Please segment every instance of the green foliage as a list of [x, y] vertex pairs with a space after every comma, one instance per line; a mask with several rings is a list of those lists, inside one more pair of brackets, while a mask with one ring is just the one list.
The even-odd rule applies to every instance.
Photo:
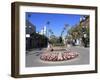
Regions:
[[[83, 35], [82, 30], [82, 26], [80, 25], [73, 27], [68, 31], [68, 34], [72, 36], [72, 40], [73, 39], [81, 38]], [[86, 33], [89, 38], [89, 27], [86, 28]]]
[[56, 37], [55, 35], [51, 35], [49, 41], [49, 42], [55, 46], [62, 46], [63, 44], [63, 42], [62, 37]]

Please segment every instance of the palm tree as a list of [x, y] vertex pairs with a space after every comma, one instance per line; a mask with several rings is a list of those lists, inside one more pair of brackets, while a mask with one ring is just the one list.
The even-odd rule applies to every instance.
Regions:
[[50, 29], [47, 31], [51, 34], [49, 36], [53, 35], [54, 34], [52, 30]]
[[47, 24], [48, 30], [47, 35], [49, 38], [49, 31], [50, 21], [47, 21], [46, 26]]
[[65, 24], [65, 25], [61, 33], [61, 38], [65, 30], [67, 31], [67, 29], [69, 25], [70, 24]]

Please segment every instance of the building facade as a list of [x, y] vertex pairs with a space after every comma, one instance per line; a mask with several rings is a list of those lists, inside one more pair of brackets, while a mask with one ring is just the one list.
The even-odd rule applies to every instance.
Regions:
[[26, 50], [28, 50], [36, 48], [42, 48], [47, 47], [48, 39], [47, 37], [38, 33], [36, 33], [36, 26], [32, 24], [32, 23], [27, 20], [26, 21]]

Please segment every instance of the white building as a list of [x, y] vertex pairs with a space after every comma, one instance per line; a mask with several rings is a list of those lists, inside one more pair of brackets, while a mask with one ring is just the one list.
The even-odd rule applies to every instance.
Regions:
[[47, 27], [45, 26], [41, 29], [40, 34], [43, 35], [47, 36]]

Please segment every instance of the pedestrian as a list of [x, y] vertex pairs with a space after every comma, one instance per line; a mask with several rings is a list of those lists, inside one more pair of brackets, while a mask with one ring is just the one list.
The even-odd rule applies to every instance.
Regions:
[[72, 40], [72, 45], [75, 46], [75, 39]]

